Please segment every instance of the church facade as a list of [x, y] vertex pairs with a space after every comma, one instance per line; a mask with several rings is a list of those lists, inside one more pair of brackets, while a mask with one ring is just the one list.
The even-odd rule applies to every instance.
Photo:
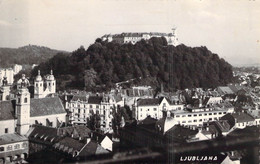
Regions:
[[62, 103], [59, 97], [55, 96], [56, 88], [56, 81], [51, 71], [50, 75], [47, 75], [44, 82], [39, 72], [34, 82], [34, 96], [32, 99], [28, 89], [29, 81], [25, 78], [25, 74], [17, 83], [17, 87], [16, 98], [11, 100], [7, 98], [10, 93], [10, 87], [7, 82], [8, 81], [3, 81], [3, 85], [1, 86], [0, 99], [0, 135], [11, 133], [17, 133], [23, 135], [25, 135], [33, 124], [40, 124], [45, 126], [54, 127], [59, 127], [61, 124], [66, 122], [66, 112]]

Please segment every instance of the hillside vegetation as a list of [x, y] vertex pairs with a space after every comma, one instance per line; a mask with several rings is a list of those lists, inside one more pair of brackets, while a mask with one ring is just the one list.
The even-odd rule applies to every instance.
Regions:
[[181, 89], [195, 87], [199, 87], [208, 88], [226, 84], [232, 80], [232, 66], [223, 59], [220, 59], [218, 55], [211, 52], [205, 47], [197, 47], [193, 48], [182, 45], [176, 47], [172, 46], [168, 46], [166, 40], [163, 38], [153, 38], [148, 41], [143, 40], [134, 45], [130, 44], [123, 44], [123, 45], [112, 42], [103, 42], [99, 39], [86, 50], [82, 47], [73, 52], [71, 56], [67, 56], [63, 54], [59, 54], [35, 68], [32, 72], [33, 78], [37, 73], [38, 68], [44, 73], [48, 73], [51, 67], [52, 68], [57, 79], [59, 89], [74, 88], [90, 90], [104, 90], [114, 86], [115, 83], [132, 79], [137, 79], [132, 82], [136, 84], [144, 84], [151, 85], [158, 88], [162, 83], [165, 90], [172, 91], [176, 89]]
[[27, 65], [38, 64], [47, 60], [51, 58], [60, 52], [64, 52], [65, 51], [54, 50], [46, 47], [31, 45], [27, 45], [29, 46], [26, 46], [18, 48], [0, 48], [0, 67], [10, 67], [15, 64]]

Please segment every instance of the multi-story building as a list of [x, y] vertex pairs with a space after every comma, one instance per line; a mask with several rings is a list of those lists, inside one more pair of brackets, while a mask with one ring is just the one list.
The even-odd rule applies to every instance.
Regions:
[[120, 44], [123, 44], [130, 43], [134, 44], [143, 39], [144, 40], [148, 40], [153, 37], [164, 37], [167, 41], [168, 45], [172, 45], [176, 46], [179, 44], [176, 32], [176, 28], [172, 28], [173, 32], [171, 33], [161, 33], [155, 32], [145, 33], [139, 32], [141, 33], [124, 33], [112, 35], [111, 34], [102, 36], [101, 38], [104, 42], [105, 40], [109, 42], [114, 41]]
[[183, 110], [175, 111], [171, 111], [172, 117], [174, 117], [174, 118], [178, 124], [192, 126], [203, 126], [203, 123], [206, 122], [210, 122], [216, 120], [218, 120], [223, 116], [228, 113], [232, 113], [234, 112], [234, 108], [232, 107], [229, 108], [223, 107], [222, 108], [214, 106], [210, 106], [212, 107], [191, 108], [188, 107]]
[[112, 130], [112, 113], [113, 109], [118, 109], [115, 107], [119, 106], [123, 106], [122, 105], [121, 101], [116, 101], [115, 97], [110, 95], [99, 96], [79, 95], [74, 95], [71, 100], [67, 100], [66, 105], [65, 105], [67, 110], [71, 113], [69, 117], [69, 122], [72, 124], [87, 124], [88, 119], [93, 115], [96, 114], [100, 116], [100, 120], [101, 130], [105, 132], [113, 131]]
[[184, 106], [184, 104], [173, 104], [168, 101], [165, 97], [161, 97], [161, 98], [140, 99], [137, 100], [134, 105], [133, 111], [134, 115], [134, 118], [139, 121], [144, 119], [148, 116], [151, 116], [152, 118], [159, 119], [163, 117], [163, 112], [170, 111], [174, 110], [175, 111], [183, 110]]
[[28, 157], [29, 150], [29, 146], [28, 139], [24, 136], [18, 135], [20, 134], [5, 134], [0, 136], [0, 163], [9, 163], [22, 162], [22, 160]]
[[217, 120], [223, 116], [228, 113], [233, 113], [234, 111], [234, 107], [229, 102], [225, 102], [220, 98], [206, 98], [203, 104], [201, 104], [197, 107], [192, 107], [188, 105], [184, 108], [184, 104], [173, 104], [169, 102], [166, 98], [160, 97], [162, 98], [146, 99], [139, 99], [135, 104], [134, 111], [135, 115], [134, 117], [139, 121], [145, 119], [147, 116], [151, 116], [153, 118], [159, 119], [163, 117], [163, 112], [165, 116], [166, 115], [172, 116], [174, 119], [176, 124], [191, 126], [202, 126], [204, 122], [208, 122], [212, 121]]

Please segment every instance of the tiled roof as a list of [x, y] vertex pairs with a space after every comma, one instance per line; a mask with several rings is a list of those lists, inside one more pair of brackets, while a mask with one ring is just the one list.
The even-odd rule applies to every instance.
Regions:
[[79, 154], [80, 157], [83, 157], [95, 155], [107, 153], [109, 153], [109, 151], [108, 151], [101, 146], [97, 143], [92, 141], [90, 141], [83, 149]]
[[66, 137], [64, 138], [54, 145], [60, 144], [58, 145], [64, 145], [65, 147], [67, 146], [69, 148], [73, 148], [73, 150], [75, 150], [80, 151], [83, 147], [83, 146], [86, 144], [78, 140], [74, 139], [70, 137]]
[[15, 119], [15, 101], [0, 101], [0, 121], [5, 120]]
[[235, 119], [236, 119], [238, 123], [243, 122], [255, 121], [254, 120], [254, 118], [248, 114], [247, 113], [239, 112], [237, 113], [229, 114], [229, 113], [220, 118], [222, 120], [227, 120], [230, 125], [233, 126], [235, 123]]
[[36, 140], [45, 142], [48, 143], [46, 142], [51, 142], [51, 140], [54, 144], [56, 142], [61, 138], [58, 135], [58, 129], [50, 127], [38, 125], [34, 125], [34, 126], [28, 137], [29, 137], [30, 141], [31, 140], [37, 141]]
[[227, 86], [221, 86], [217, 88], [220, 90], [221, 94], [233, 94], [234, 92]]
[[139, 107], [140, 106], [155, 105], [159, 105], [163, 99], [163, 97], [159, 98], [147, 99], [138, 99], [137, 103]]
[[59, 135], [64, 136], [71, 136], [73, 134], [74, 137], [72, 138], [76, 137], [76, 138], [80, 137], [83, 138], [81, 139], [86, 138], [90, 137], [91, 130], [87, 127], [83, 125], [77, 125], [68, 127], [60, 128], [59, 129]]
[[195, 130], [181, 126], [182, 125], [176, 125], [174, 126], [165, 133], [165, 137], [169, 139], [178, 139], [183, 140], [195, 135], [198, 133], [198, 130]]
[[24, 141], [28, 141], [29, 140], [25, 137], [15, 133], [13, 134], [5, 134], [0, 136], [0, 145], [2, 145], [12, 143]]
[[57, 97], [50, 97], [50, 98], [32, 99], [31, 98], [31, 103], [30, 116], [33, 117], [49, 115], [62, 114], [66, 113], [66, 112], [62, 104], [61, 100]]
[[103, 98], [99, 96], [89, 96], [88, 100], [88, 104], [101, 104], [101, 102]]

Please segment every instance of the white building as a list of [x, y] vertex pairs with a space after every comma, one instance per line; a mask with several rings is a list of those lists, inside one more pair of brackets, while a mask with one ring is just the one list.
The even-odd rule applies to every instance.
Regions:
[[13, 67], [14, 75], [18, 74], [22, 69], [22, 65], [15, 64]]
[[100, 96], [74, 95], [71, 100], [65, 100], [66, 102], [66, 108], [70, 111], [71, 115], [69, 117], [69, 122], [72, 124], [86, 124], [88, 120], [88, 119], [91, 115], [96, 114], [100, 116], [101, 122], [101, 128], [104, 132], [108, 132], [112, 131], [112, 115], [113, 107], [115, 110], [117, 106], [122, 106], [122, 101], [116, 100], [114, 96], [108, 95]]
[[148, 40], [153, 37], [164, 37], [167, 41], [168, 45], [172, 45], [175, 46], [179, 45], [179, 44], [176, 32], [176, 28], [172, 28], [173, 32], [171, 33], [161, 33], [155, 32], [145, 33], [139, 32], [141, 33], [124, 33], [112, 35], [111, 34], [102, 36], [101, 38], [103, 41], [107, 41], [109, 42], [114, 41], [120, 44], [124, 44], [129, 43], [136, 44], [137, 42], [143, 40], [141, 39]]
[[176, 111], [183, 110], [184, 106], [183, 104], [172, 104], [164, 97], [160, 97], [162, 98], [143, 99], [139, 99], [135, 102], [133, 111], [135, 119], [139, 121], [144, 119], [148, 116], [150, 116], [153, 118], [157, 119], [161, 119], [163, 116], [163, 112], [171, 111], [174, 110]]

